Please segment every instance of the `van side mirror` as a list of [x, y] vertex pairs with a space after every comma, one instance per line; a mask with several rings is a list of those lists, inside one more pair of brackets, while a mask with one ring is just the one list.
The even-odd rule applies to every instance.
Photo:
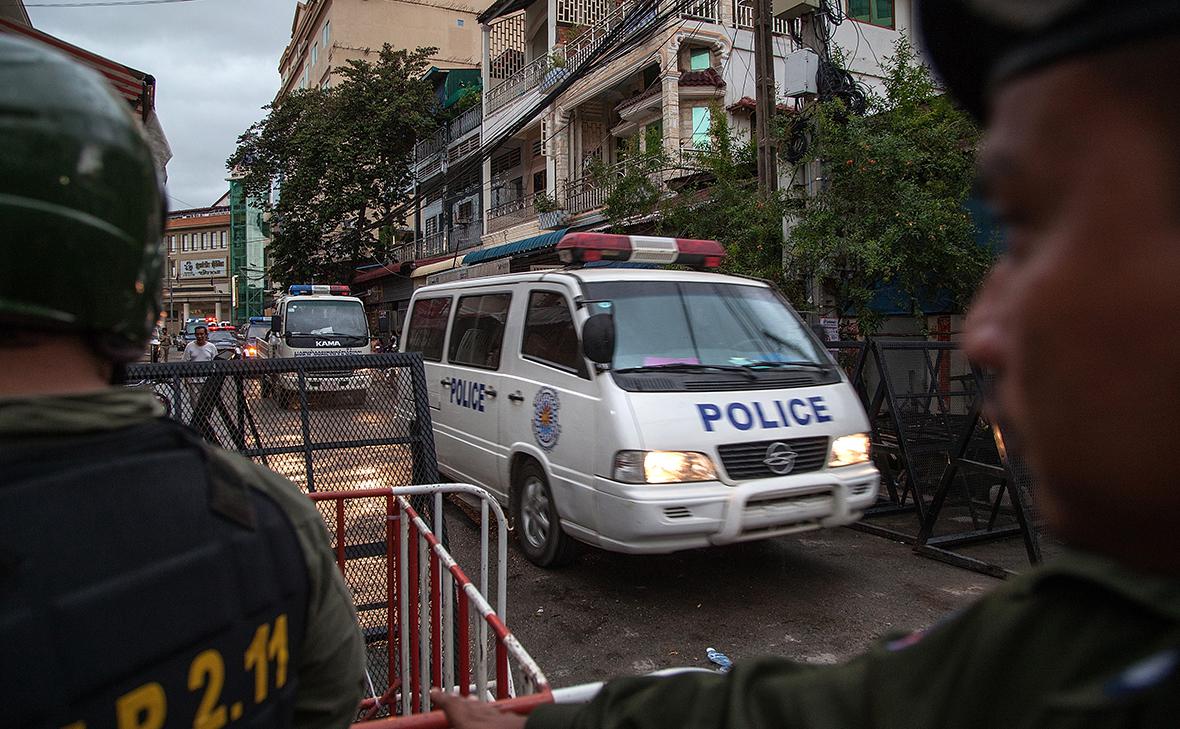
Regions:
[[282, 322], [281, 321], [281, 316], [277, 314], [271, 316], [271, 326], [270, 324], [271, 332], [277, 336], [281, 335]]
[[596, 364], [609, 364], [613, 358], [615, 347], [615, 333], [613, 318], [610, 314], [601, 313], [590, 316], [583, 325], [582, 335], [583, 339], [583, 351], [586, 357]]

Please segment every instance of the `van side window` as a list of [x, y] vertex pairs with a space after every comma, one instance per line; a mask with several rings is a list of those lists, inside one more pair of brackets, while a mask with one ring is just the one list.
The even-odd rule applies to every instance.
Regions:
[[530, 294], [523, 333], [521, 354], [527, 358], [574, 373], [580, 374], [581, 364], [578, 347], [578, 338], [567, 301], [560, 292], [535, 291]]
[[424, 360], [441, 361], [448, 317], [451, 309], [451, 298], [420, 298], [414, 305], [410, 322], [405, 351], [410, 352], [420, 352]]
[[453, 324], [448, 357], [450, 363], [488, 369], [498, 369], [505, 326], [511, 294], [486, 294], [460, 297]]

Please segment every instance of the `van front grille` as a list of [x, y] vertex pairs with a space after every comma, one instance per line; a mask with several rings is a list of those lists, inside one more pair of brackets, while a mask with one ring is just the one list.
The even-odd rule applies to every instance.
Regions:
[[[773, 477], [820, 470], [826, 463], [828, 455], [828, 437], [824, 436], [817, 437], [771, 440], [721, 445], [718, 450], [722, 463], [729, 477], [734, 480], [746, 480]], [[782, 443], [795, 453], [794, 465], [787, 474], [776, 473], [766, 462], [768, 448], [774, 443]]]

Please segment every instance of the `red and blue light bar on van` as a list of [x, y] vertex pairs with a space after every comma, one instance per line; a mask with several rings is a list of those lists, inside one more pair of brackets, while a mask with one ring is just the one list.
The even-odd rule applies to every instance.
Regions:
[[342, 295], [350, 295], [350, 287], [346, 285], [321, 285], [299, 284], [289, 286], [289, 295], [304, 295], [319, 294]]
[[580, 232], [569, 234], [563, 237], [556, 247], [560, 260], [567, 264], [581, 264], [598, 261], [626, 261], [636, 263], [665, 264], [680, 264], [700, 267], [717, 268], [725, 256], [725, 249], [718, 241], [712, 240]]

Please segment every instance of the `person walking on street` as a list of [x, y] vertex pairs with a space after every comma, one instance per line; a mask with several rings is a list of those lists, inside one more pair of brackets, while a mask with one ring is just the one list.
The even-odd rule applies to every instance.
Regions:
[[187, 344], [182, 355], [182, 361], [210, 361], [216, 358], [217, 354], [217, 349], [216, 345], [208, 341], [208, 329], [203, 325], [198, 325], [194, 331], [194, 341]]
[[0, 449], [0, 598], [0, 723], [7, 727], [122, 727], [241, 726], [343, 728], [357, 715], [366, 655], [350, 594], [336, 566], [324, 522], [310, 500], [290, 481], [244, 458], [211, 445], [163, 413], [152, 392], [122, 386], [126, 365], [141, 358], [161, 308], [164, 197], [150, 149], [132, 112], [102, 76], [43, 45], [0, 32], [0, 280]]
[[[923, 631], [889, 637], [841, 666], [811, 666], [772, 657], [737, 662], [730, 673], [621, 678], [608, 683], [588, 705], [541, 705], [527, 720], [528, 729], [888, 728], [892, 729], [1176, 727], [1180, 725], [1180, 492], [1170, 460], [1180, 439], [1180, 373], [1169, 331], [1180, 314], [1180, 145], [1180, 120], [1171, 70], [1180, 67], [1180, 1], [1113, 3], [1094, 0], [923, 0], [916, 6], [923, 51], [950, 94], [988, 127], [978, 160], [985, 191], [1005, 228], [1006, 248], [969, 313], [964, 345], [969, 356], [997, 376], [996, 403], [1001, 420], [1018, 435], [1037, 477], [1037, 504], [1068, 553], [1007, 581], [977, 603]], [[457, 729], [526, 727], [526, 719], [456, 696], [434, 695]], [[1130, 301], [1146, 335], [1122, 337]]]

